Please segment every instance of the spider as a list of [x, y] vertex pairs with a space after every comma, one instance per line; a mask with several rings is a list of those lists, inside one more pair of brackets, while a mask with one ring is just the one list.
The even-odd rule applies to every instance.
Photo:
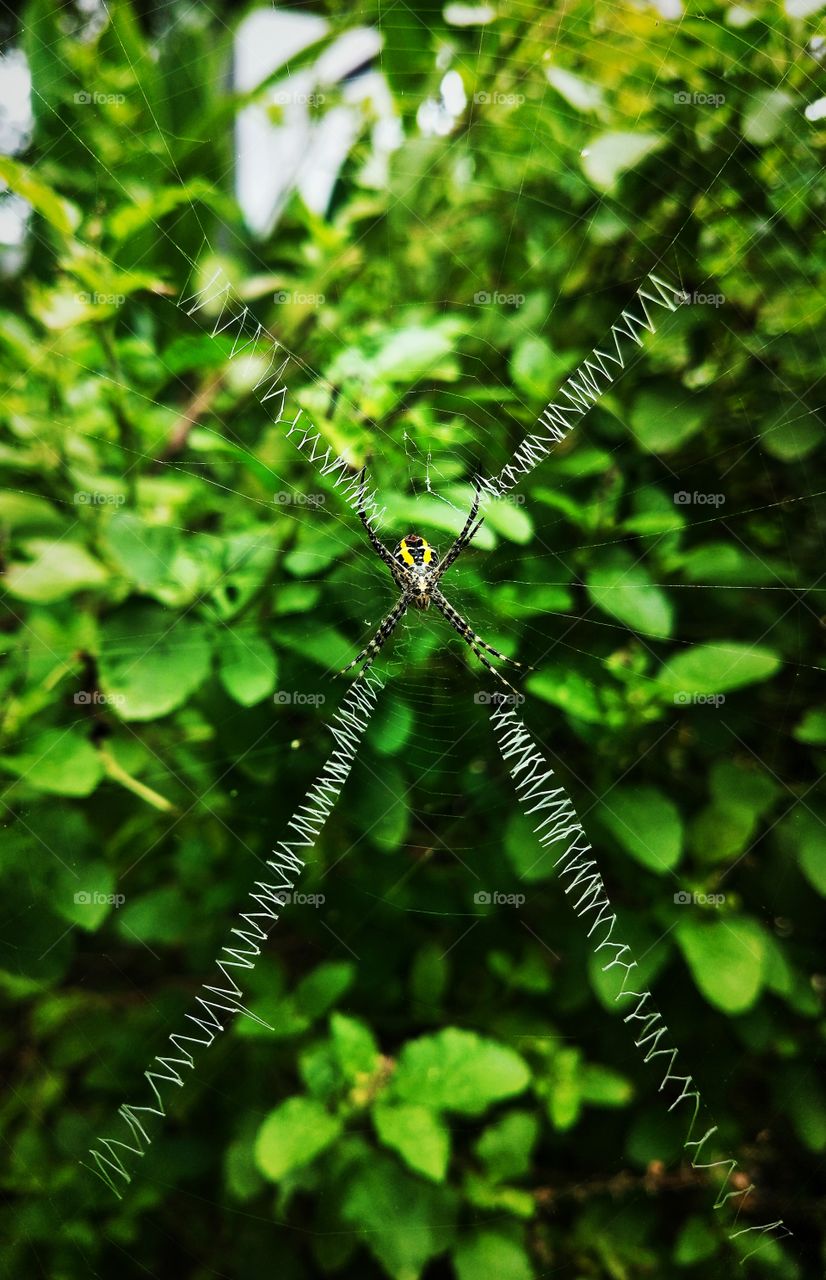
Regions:
[[363, 661], [357, 678], [365, 674], [409, 607], [426, 609], [433, 603], [488, 670], [515, 695], [516, 691], [480, 650], [519, 667], [523, 666], [483, 641], [449, 602], [440, 590], [439, 581], [472, 539], [485, 519], [476, 519], [480, 501], [480, 486], [475, 481], [475, 496], [463, 529], [442, 560], [424, 537], [412, 533], [403, 538], [392, 553], [383, 544], [372, 527], [364, 505], [366, 468], [362, 468], [357, 510], [374, 550], [388, 568], [401, 593], [400, 599], [380, 624], [373, 638], [339, 674], [344, 674]]

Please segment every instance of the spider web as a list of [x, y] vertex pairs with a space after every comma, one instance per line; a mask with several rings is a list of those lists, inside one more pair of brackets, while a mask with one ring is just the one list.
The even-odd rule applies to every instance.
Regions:
[[[445, 636], [439, 624], [408, 618], [398, 631], [393, 648], [382, 656], [381, 669], [392, 677], [399, 691], [398, 699], [390, 704], [389, 728], [401, 736], [404, 730], [404, 706], [411, 706], [415, 712], [415, 726], [405, 748], [419, 777], [438, 776], [441, 789], [438, 805], [431, 807], [423, 821], [435, 825], [430, 838], [476, 879], [470, 856], [479, 833], [463, 834], [462, 805], [467, 796], [466, 763], [468, 741], [458, 739], [452, 717], [456, 696], [450, 661], [433, 659], [425, 675], [421, 673], [421, 660], [445, 645]], [[417, 416], [415, 432], [409, 432], [398, 419], [389, 426], [377, 420], [369, 424], [372, 450], [376, 463], [378, 503], [381, 508], [381, 450], [397, 448], [401, 440], [406, 453], [410, 492], [431, 500], [432, 506], [422, 500], [421, 509], [430, 512], [437, 504], [449, 508], [455, 529], [461, 525], [470, 492], [468, 481], [479, 470], [480, 442], [501, 424], [485, 404], [449, 385], [441, 388], [433, 421]], [[624, 208], [615, 193], [596, 201], [589, 217], [580, 227], [578, 240], [569, 255], [567, 274], [543, 279], [543, 287], [554, 296], [549, 311], [551, 320], [565, 314], [567, 301], [575, 296], [578, 308], [602, 312], [602, 321], [582, 347], [582, 357], [600, 343], [618, 316], [615, 301], [618, 289], [630, 302], [650, 271], [677, 283], [681, 289], [701, 294], [714, 291], [714, 279], [697, 279], [692, 275], [690, 245], [686, 245], [690, 216], [676, 217], [669, 243], [654, 250], [646, 241], [644, 229], [639, 232], [639, 270], [632, 276], [624, 263], [621, 276], [592, 287], [577, 278], [577, 266], [587, 247], [590, 231], [603, 219], [622, 217], [633, 226], [634, 210]], [[720, 529], [723, 541], [745, 549], [761, 566], [760, 579], [750, 583], [710, 580], [697, 582], [651, 581], [651, 585], [674, 597], [698, 592], [711, 593], [748, 592], [750, 598], [773, 600], [773, 593], [783, 593], [790, 606], [807, 619], [818, 613], [817, 597], [826, 589], [820, 579], [806, 584], [783, 581], [771, 561], [767, 562], [749, 528], [749, 516], [768, 511], [777, 519], [787, 546], [789, 563], [793, 564], [801, 510], [824, 494], [814, 483], [810, 491], [783, 495], [736, 512], [726, 510], [692, 517], [687, 528], [710, 525]], [[579, 553], [601, 547], [628, 545], [628, 534], [571, 539], [572, 521], [565, 515], [554, 516], [559, 507], [550, 504], [540, 520], [533, 515], [535, 537], [528, 552], [502, 534], [478, 540], [482, 549], [496, 547], [498, 580], [527, 591], [538, 583], [558, 586], [562, 598], [577, 589], [576, 568]], [[533, 665], [539, 667], [549, 654], [562, 655], [562, 663], [574, 659], [593, 672], [595, 680], [615, 667], [617, 645], [624, 646], [628, 633], [627, 624], [600, 613], [578, 593], [573, 605], [565, 601], [556, 615], [544, 609], [541, 615], [530, 615], [523, 623], [526, 643]], [[378, 583], [381, 570], [365, 545], [353, 541], [352, 487], [347, 495], [348, 476], [341, 470], [328, 476], [323, 511], [286, 507], [282, 514], [300, 526], [324, 523], [326, 532], [350, 562], [353, 616], [362, 618], [367, 633], [385, 610]], [[516, 652], [513, 638], [503, 633], [501, 617], [486, 605], [483, 578], [469, 563], [458, 566], [449, 586], [449, 597], [482, 635], [506, 651]], [[690, 490], [695, 474], [703, 476], [710, 463], [725, 464], [736, 477], [738, 468], [748, 465], [751, 451], [760, 445], [764, 432], [747, 428], [714, 456], [700, 452], [675, 475], [667, 457], [657, 456], [665, 478], [673, 481], [675, 492]], [[581, 42], [581, 22], [571, 16], [557, 21], [551, 53], [554, 63], [571, 64], [587, 79], [588, 63], [607, 57], [604, 29], [598, 41]], [[347, 403], [347, 394], [327, 383], [321, 370], [310, 367], [300, 353], [281, 348], [290, 362], [279, 383], [285, 387], [284, 403], [273, 394], [269, 400], [273, 421], [283, 420], [287, 396], [303, 397], [307, 384], [322, 388]], [[799, 195], [790, 179], [786, 200], [780, 199], [769, 225], [756, 228], [752, 236], [769, 244], [764, 257], [765, 275], [759, 286], [765, 295], [783, 286], [782, 263], [769, 253], [774, 226]], [[415, 901], [405, 895], [400, 906], [393, 906], [387, 914], [436, 911], [447, 929], [454, 918], [457, 936], [453, 945], [462, 944], [465, 912], [437, 907], [438, 895], [434, 894], [429, 907], [425, 876], [417, 876]], [[574, 452], [562, 449], [539, 462], [547, 474], [547, 487], [555, 492], [555, 504], [566, 497], [575, 505], [583, 485], [566, 470], [566, 461]], [[669, 369], [669, 343], [684, 341], [684, 332], [665, 323], [633, 359], [652, 363], [663, 372]], [[194, 458], [186, 457], [168, 464], [170, 469], [199, 474], [208, 485], [217, 485], [240, 500], [255, 504], [263, 513], [272, 507], [226, 479], [211, 475]], [[470, 370], [478, 363], [480, 386], [489, 385], [498, 361], [499, 350], [491, 337], [476, 334], [474, 351], [463, 354]], [[523, 390], [514, 395], [511, 383], [503, 377], [500, 390], [510, 406], [510, 417], [530, 431], [538, 418], [542, 400], [532, 401]], [[181, 298], [190, 300], [192, 275], [200, 276], [197, 290], [209, 289], [211, 267], [204, 267], [203, 257], [195, 260], [178, 244], [167, 224], [155, 222], [156, 231], [180, 249], [190, 283], [182, 287]], [[713, 181], [699, 187], [697, 194], [711, 201], [716, 192], [725, 190], [727, 170], [735, 165], [742, 140], [731, 138], [721, 144], [724, 155]], [[809, 402], [815, 387], [805, 386], [806, 353], [801, 349], [801, 387], [784, 386], [782, 391], [794, 400], [802, 418], [821, 408]], [[477, 66], [483, 61], [484, 32], [475, 58], [468, 45], [453, 50], [451, 66], [475, 83]], [[448, 646], [453, 656], [468, 663], [466, 698], [470, 700], [487, 690], [490, 681], [477, 682], [473, 659], [461, 652], [459, 643], [451, 638]], [[696, 642], [691, 619], [677, 599], [678, 624], [668, 643], [685, 648]], [[760, 646], [767, 636], [762, 609], [744, 620], [744, 643]], [[822, 666], [804, 659], [804, 638], [800, 627], [798, 654], [782, 659], [782, 668], [791, 677], [797, 670], [822, 671]], [[543, 94], [548, 97], [549, 121], [560, 115], [560, 103], [546, 76], [530, 66], [520, 71], [526, 78], [535, 73]], [[604, 451], [610, 455], [621, 445], [612, 442], [604, 421], [593, 414], [577, 425], [574, 434], [579, 438], [595, 427], [608, 442]], [[299, 474], [301, 466], [285, 461], [284, 471], [268, 466], [274, 487], [285, 493], [291, 489], [291, 476]], [[674, 532], [673, 522], [664, 519], [661, 528], [646, 527], [643, 559], [656, 538], [668, 539]], [[653, 93], [667, 61], [666, 52], [651, 48], [652, 71], [647, 90]], [[492, 743], [479, 734], [474, 737], [471, 767], [481, 771], [481, 758], [490, 754]], [[661, 635], [634, 628], [635, 644], [642, 650], [654, 654]], [[661, 162], [650, 180], [657, 191], [664, 191], [677, 176]], [[459, 418], [465, 424], [464, 443], [445, 445], [445, 426]], [[217, 428], [200, 428], [223, 435], [247, 451], [250, 442], [237, 434], [229, 423]], [[472, 324], [479, 312], [466, 299], [444, 297], [444, 304], [467, 313]], [[213, 328], [219, 335], [228, 318], [237, 319], [238, 311], [225, 312], [223, 299], [213, 317]], [[518, 187], [508, 192], [513, 201], [513, 228], [517, 227], [522, 203], [529, 197]], [[449, 259], [451, 247], [436, 231], [431, 242], [431, 251], [437, 259], [442, 252]], [[559, 713], [532, 701], [524, 713], [529, 718]], [[783, 76], [766, 81], [773, 91], [782, 88], [796, 63], [791, 59]], [[717, 278], [724, 275], [732, 259], [749, 246], [739, 245], [721, 262]], [[292, 441], [310, 462], [306, 447], [310, 437], [302, 437], [301, 429]], [[235, 357], [249, 360], [251, 353], [232, 337]], [[497, 292], [499, 281], [478, 281], [482, 292]], [[507, 280], [502, 293], [518, 292], [523, 280]], [[714, 323], [731, 332], [722, 309], [713, 316]], [[375, 898], [393, 900], [393, 886], [389, 882]], [[755, 717], [755, 742], [762, 742], [764, 725]], [[407, 403], [414, 413], [421, 386], [412, 391]], [[796, 474], [805, 489], [812, 479], [802, 467]], [[604, 307], [594, 308], [594, 300], [605, 292], [611, 293]], [[393, 41], [393, 22], [387, 20], [383, 28], [386, 40]], [[462, 138], [456, 149], [471, 153], [471, 138]], [[446, 819], [449, 840], [440, 832], [434, 819]], [[540, 337], [541, 325], [525, 325], [529, 336]], [[489, 123], [481, 113], [481, 129], [502, 127], [498, 122]], [[716, 594], [703, 596], [707, 608], [715, 609]], [[748, 358], [760, 362], [765, 353], [749, 349]], [[409, 308], [407, 300], [398, 304], [399, 315], [404, 318]], [[749, 42], [748, 27], [736, 34], [739, 41]], [[416, 211], [399, 202], [415, 225]], [[774, 726], [776, 734], [791, 735], [788, 726]], [[534, 274], [543, 275], [541, 255], [534, 265]], [[557, 396], [557, 388], [549, 385], [545, 399]], [[502, 466], [508, 466], [510, 448], [503, 450]], [[509, 438], [517, 445], [521, 433], [510, 430]], [[510, 230], [504, 239], [503, 262], [509, 244]], [[559, 380], [580, 362], [574, 358]], [[135, 463], [150, 459], [136, 450]], [[809, 75], [813, 97], [816, 91], [813, 70]], [[608, 7], [605, 14], [618, 16], [622, 11]], [[533, 11], [527, 6], [518, 7], [527, 18]], [[625, 589], [621, 581], [609, 589], [620, 592]], [[204, 231], [207, 252], [213, 236]], [[503, 792], [500, 803], [506, 808], [511, 804]], [[723, 31], [722, 24], [707, 19], [709, 25]], [[587, 779], [579, 779], [575, 783], [589, 790]], [[353, 399], [348, 406], [356, 412], [359, 404]], [[388, 232], [388, 253], [395, 247]], [[373, 904], [365, 904], [367, 914], [373, 915]], [[135, 653], [139, 653], [140, 637], [135, 637]], [[654, 675], [640, 675], [640, 679], [655, 681]], [[678, 728], [678, 716], [666, 731]], [[159, 127], [155, 142], [165, 140]], [[812, 175], [801, 175], [803, 182], [812, 182]], [[638, 495], [632, 491], [624, 496], [631, 501]], [[632, 129], [634, 121], [630, 111], [627, 125]], [[95, 163], [106, 167], [100, 157], [92, 157]], [[93, 437], [75, 424], [72, 429]], [[245, 324], [244, 333], [256, 332]], [[710, 312], [702, 320], [712, 323]], [[713, 1057], [708, 1070], [714, 1074]], [[352, 645], [361, 643], [354, 634]], [[495, 504], [491, 504], [490, 527]], [[387, 587], [387, 601], [393, 594]], [[701, 1072], [695, 1058], [695, 1072]], [[109, 174], [116, 184], [118, 175]], [[537, 137], [537, 148], [544, 142]], [[572, 155], [571, 168], [577, 167]], [[541, 552], [532, 549], [539, 543]]]

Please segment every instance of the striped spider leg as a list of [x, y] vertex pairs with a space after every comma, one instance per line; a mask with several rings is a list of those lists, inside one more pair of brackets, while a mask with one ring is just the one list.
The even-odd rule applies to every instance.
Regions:
[[475, 496], [463, 528], [441, 561], [433, 547], [420, 535], [412, 533], [403, 538], [392, 553], [385, 547], [372, 527], [365, 506], [365, 467], [361, 473], [357, 510], [374, 550], [387, 566], [402, 594], [396, 605], [381, 623], [375, 635], [341, 674], [363, 662], [359, 676], [367, 671], [409, 606], [425, 610], [432, 602], [471, 649], [480, 662], [513, 694], [517, 692], [481, 651], [519, 667], [523, 666], [483, 641], [443, 595], [438, 585], [441, 578], [471, 541], [483, 522], [484, 516], [477, 519], [481, 496], [480, 485], [475, 481]]

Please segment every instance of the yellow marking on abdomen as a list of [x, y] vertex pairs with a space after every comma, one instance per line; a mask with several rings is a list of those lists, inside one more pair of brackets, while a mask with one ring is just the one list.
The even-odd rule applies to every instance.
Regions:
[[423, 539], [423, 559], [425, 564], [430, 564], [432, 560], [432, 549], [425, 539]]
[[400, 549], [404, 562], [408, 565], [414, 565], [414, 559], [407, 546], [406, 538], [401, 540]]

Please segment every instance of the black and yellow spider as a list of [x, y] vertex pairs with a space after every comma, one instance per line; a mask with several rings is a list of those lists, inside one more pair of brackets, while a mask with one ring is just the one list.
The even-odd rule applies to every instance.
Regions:
[[394, 607], [381, 623], [373, 638], [339, 674], [344, 674], [364, 660], [359, 676], [364, 675], [410, 605], [423, 610], [434, 604], [486, 668], [495, 675], [513, 694], [517, 692], [482, 653], [483, 649], [498, 659], [522, 666], [483, 641], [448, 601], [439, 588], [439, 581], [472, 539], [485, 519], [476, 519], [480, 502], [480, 490], [477, 483], [474, 500], [463, 529], [442, 560], [424, 537], [412, 533], [404, 537], [392, 554], [383, 544], [372, 527], [365, 509], [365, 471], [363, 467], [357, 510], [374, 550], [385, 563], [402, 594]]

